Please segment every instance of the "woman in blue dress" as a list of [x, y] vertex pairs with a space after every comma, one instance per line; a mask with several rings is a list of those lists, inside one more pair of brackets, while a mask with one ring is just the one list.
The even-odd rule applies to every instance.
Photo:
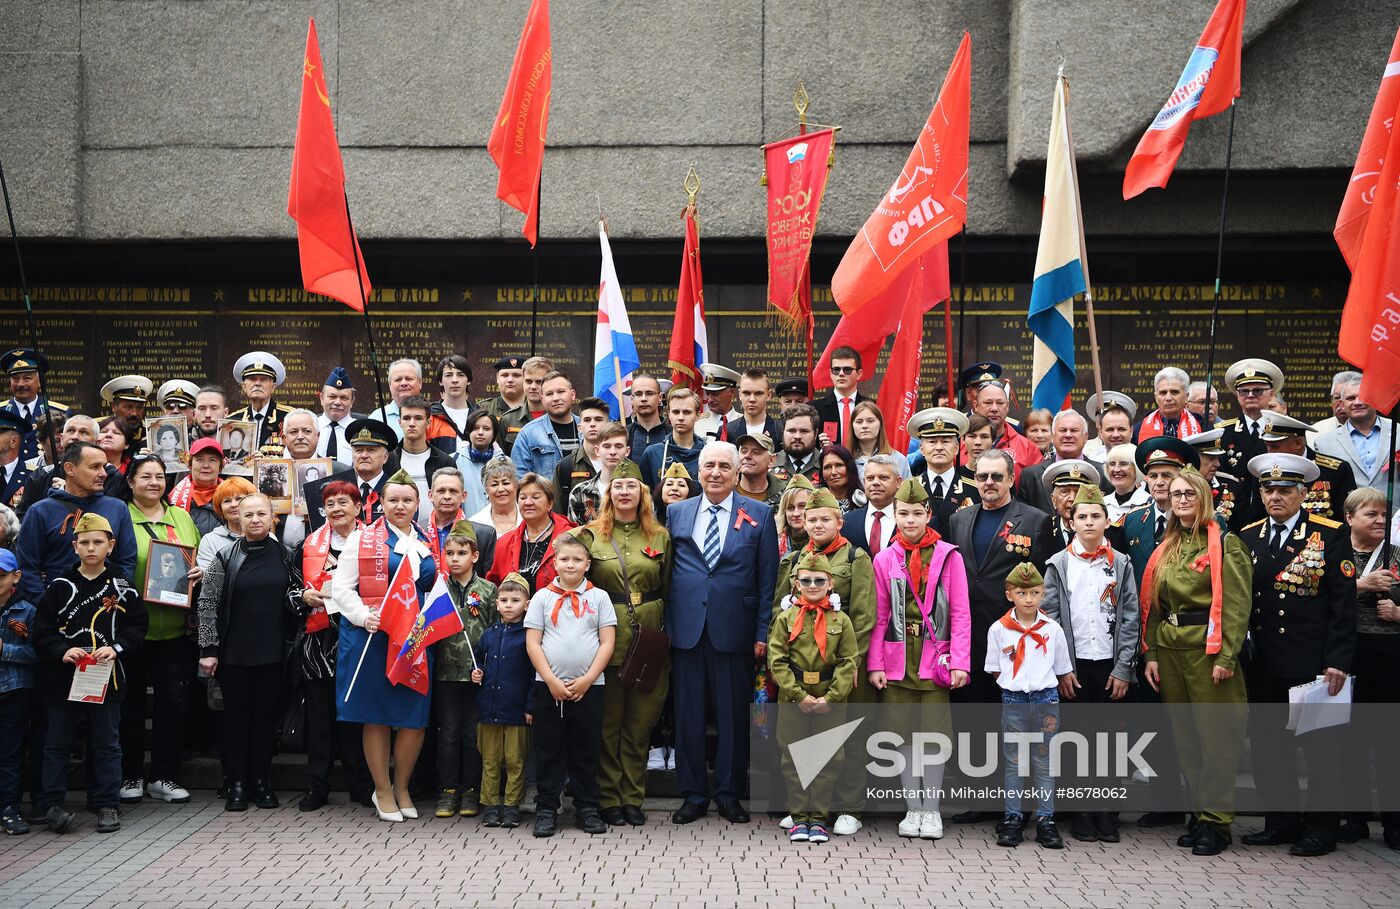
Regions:
[[[406, 684], [391, 684], [385, 674], [389, 635], [380, 632], [380, 616], [388, 596], [390, 582], [404, 559], [409, 559], [410, 570], [415, 578], [419, 604], [433, 586], [437, 569], [424, 537], [413, 521], [418, 509], [418, 490], [412, 478], [402, 469], [383, 483], [383, 518], [353, 532], [347, 537], [332, 583], [328, 610], [341, 613], [337, 669], [337, 718], [342, 722], [362, 723], [365, 758], [376, 789], [372, 799], [381, 820], [398, 821], [419, 816], [409, 797], [409, 781], [421, 749], [429, 716], [429, 697]], [[392, 731], [398, 734], [392, 737], [395, 775], [391, 785], [389, 764]]]

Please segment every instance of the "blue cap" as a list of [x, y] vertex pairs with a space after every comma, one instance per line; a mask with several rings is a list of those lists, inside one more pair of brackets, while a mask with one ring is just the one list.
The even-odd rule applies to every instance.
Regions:
[[354, 387], [347, 371], [342, 366], [336, 366], [330, 372], [323, 386], [339, 389], [353, 389]]
[[16, 556], [12, 551], [5, 549], [0, 549], [0, 573], [10, 573], [18, 570], [18, 566]]

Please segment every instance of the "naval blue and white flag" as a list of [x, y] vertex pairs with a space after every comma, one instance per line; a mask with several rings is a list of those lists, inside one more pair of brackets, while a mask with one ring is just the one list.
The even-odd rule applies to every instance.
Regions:
[[595, 342], [594, 395], [609, 403], [612, 419], [623, 419], [627, 416], [623, 411], [624, 391], [629, 385], [632, 374], [640, 368], [640, 362], [623, 296], [616, 273], [605, 224], [599, 220], [599, 231], [602, 257]]

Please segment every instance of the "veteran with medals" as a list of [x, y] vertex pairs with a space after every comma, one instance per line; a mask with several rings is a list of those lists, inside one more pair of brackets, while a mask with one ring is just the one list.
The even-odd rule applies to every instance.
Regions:
[[234, 379], [239, 383], [248, 405], [230, 413], [227, 419], [234, 421], [251, 421], [257, 428], [256, 437], [249, 446], [255, 456], [283, 457], [284, 447], [281, 437], [281, 420], [293, 409], [274, 401], [275, 390], [286, 381], [286, 370], [280, 359], [267, 351], [251, 351], [236, 361], [233, 371]]
[[50, 401], [40, 401], [40, 375], [48, 371], [48, 363], [45, 357], [37, 351], [27, 348], [19, 348], [8, 351], [0, 357], [0, 369], [8, 374], [11, 397], [0, 403], [0, 410], [7, 411], [17, 417], [24, 426], [20, 457], [21, 461], [32, 461], [40, 456], [37, 422], [47, 409], [51, 426], [56, 420], [60, 425], [70, 413], [70, 407]]
[[[1255, 648], [1248, 675], [1249, 700], [1255, 704], [1288, 704], [1290, 688], [1323, 678], [1334, 697], [1341, 689], [1354, 659], [1357, 645], [1355, 563], [1349, 534], [1339, 522], [1307, 513], [1302, 507], [1308, 486], [1319, 478], [1318, 466], [1303, 456], [1267, 453], [1251, 459], [1247, 467], [1258, 482], [1267, 518], [1245, 527], [1240, 534], [1255, 560], [1250, 633]], [[1254, 709], [1250, 718], [1251, 753], [1255, 756], [1254, 775], [1266, 809], [1265, 828], [1242, 838], [1247, 845], [1292, 844], [1290, 855], [1321, 856], [1335, 849], [1341, 815], [1321, 808], [1338, 803], [1342, 781], [1341, 757], [1344, 727], [1334, 726], [1296, 736], [1284, 726], [1282, 709]], [[1299, 816], [1300, 800], [1294, 757], [1299, 746], [1306, 752], [1308, 772], [1307, 811]]]
[[664, 644], [656, 652], [660, 671], [653, 686], [646, 691], [621, 676], [632, 647], [646, 647], [658, 639], [650, 635], [633, 644], [639, 629], [660, 633], [664, 626], [665, 593], [669, 585], [673, 558], [670, 534], [654, 517], [654, 508], [636, 463], [624, 459], [612, 470], [597, 519], [572, 533], [588, 548], [591, 562], [587, 578], [611, 597], [619, 617], [616, 647], [605, 671], [602, 740], [598, 777], [602, 818], [611, 826], [644, 825], [645, 774], [651, 733], [665, 703], [669, 684], [669, 661]]
[[945, 532], [952, 515], [959, 510], [980, 503], [980, 496], [974, 482], [959, 470], [957, 461], [962, 439], [968, 430], [969, 418], [959, 411], [945, 407], [934, 407], [917, 412], [910, 420], [906, 428], [909, 436], [919, 441], [919, 451], [925, 461], [923, 471], [914, 475], [929, 494], [930, 524], [936, 532]]

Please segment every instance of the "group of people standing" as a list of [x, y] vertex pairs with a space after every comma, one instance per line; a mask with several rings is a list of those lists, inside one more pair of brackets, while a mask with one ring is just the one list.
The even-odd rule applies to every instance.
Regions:
[[[939, 404], [909, 421], [910, 449], [894, 451], [880, 409], [857, 391], [865, 372], [857, 352], [842, 348], [831, 356], [832, 393], [810, 402], [806, 382], [706, 365], [701, 393], [642, 374], [632, 378], [630, 419], [622, 423], [542, 358], [503, 357], [496, 364], [497, 399], [471, 404], [469, 363], [455, 354], [438, 363], [439, 401], [424, 398], [422, 366], [410, 359], [390, 365], [392, 400], [370, 415], [356, 414], [350, 375], [337, 367], [322, 386], [320, 415], [274, 401], [286, 371], [272, 353], [252, 351], [234, 369], [249, 406], [230, 413], [223, 390], [172, 381], [164, 408], [191, 421], [185, 472], [147, 450], [138, 431], [152, 384], [138, 376], [108, 382], [112, 443], [83, 416], [65, 413], [57, 452], [47, 453], [25, 401], [0, 405], [0, 434], [38, 452], [11, 500], [24, 511], [10, 570], [0, 551], [0, 724], [0, 812], [6, 832], [23, 832], [21, 766], [43, 767], [33, 806], [51, 830], [71, 825], [60, 783], [77, 721], [89, 723], [90, 800], [102, 830], [117, 829], [121, 802], [189, 800], [177, 779], [197, 677], [218, 683], [226, 809], [276, 807], [270, 772], [290, 697], [299, 698], [308, 762], [303, 811], [327, 804], [334, 761], [343, 763], [351, 795], [389, 823], [418, 817], [414, 790], [436, 789], [435, 817], [481, 816], [485, 827], [518, 827], [528, 783], [536, 788], [535, 836], [555, 834], [567, 789], [578, 827], [590, 833], [645, 823], [646, 774], [659, 724], [668, 727], [682, 800], [670, 820], [690, 824], [714, 807], [727, 821], [745, 823], [753, 701], [796, 706], [779, 712], [779, 740], [804, 737], [852, 704], [896, 705], [923, 730], [951, 731], [959, 703], [1001, 703], [1003, 730], [1054, 729], [1059, 701], [1235, 705], [1287, 702], [1289, 688], [1320, 677], [1335, 695], [1353, 675], [1357, 702], [1395, 700], [1385, 669], [1400, 638], [1379, 477], [1388, 425], [1358, 401], [1350, 373], [1338, 376], [1335, 428], [1315, 428], [1278, 411], [1282, 372], [1266, 360], [1243, 360], [1226, 371], [1243, 416], [1223, 424], [1188, 409], [1194, 385], [1176, 368], [1158, 374], [1151, 414], [1115, 391], [1050, 417], [1048, 445], [1016, 430], [999, 365], [980, 363], [963, 373], [964, 411]], [[1366, 818], [1328, 810], [1344, 765], [1336, 728], [1294, 737], [1242, 708], [1238, 714], [1172, 712], [1176, 766], [1152, 782], [1154, 803], [1196, 805], [1194, 813], [1148, 812], [1139, 826], [1187, 825], [1178, 842], [1201, 856], [1219, 853], [1232, 841], [1234, 773], [1249, 732], [1256, 780], [1270, 813], [1249, 845], [1289, 843], [1295, 855], [1320, 855], [1366, 833]], [[803, 786], [785, 758], [789, 839], [817, 843], [862, 829], [867, 778], [854, 750], [835, 773]], [[390, 679], [381, 614], [395, 596], [425, 601], [440, 579], [462, 624], [404, 678]], [[228, 466], [217, 428], [232, 417], [254, 423], [258, 456], [332, 460], [330, 475], [312, 478], [287, 514]], [[153, 541], [187, 548], [192, 609], [142, 600]], [[941, 766], [907, 784], [901, 836], [942, 837]], [[995, 841], [1014, 847], [1032, 818], [1040, 845], [1063, 847], [1052, 797], [1025, 809], [1017, 798], [1000, 816]], [[69, 700], [74, 673], [96, 663], [116, 669], [100, 702]], [[1072, 838], [1117, 842], [1116, 812], [1074, 812]], [[1308, 812], [1303, 814], [1290, 755], [1300, 745], [1309, 757]], [[1366, 743], [1380, 762], [1395, 754], [1394, 736], [1381, 729]], [[11, 372], [40, 368], [32, 350], [6, 355]], [[1381, 815], [1387, 844], [1400, 848], [1400, 814]], [[1347, 770], [1369, 774], [1368, 755], [1349, 749]], [[149, 771], [141, 739], [151, 722]]]

